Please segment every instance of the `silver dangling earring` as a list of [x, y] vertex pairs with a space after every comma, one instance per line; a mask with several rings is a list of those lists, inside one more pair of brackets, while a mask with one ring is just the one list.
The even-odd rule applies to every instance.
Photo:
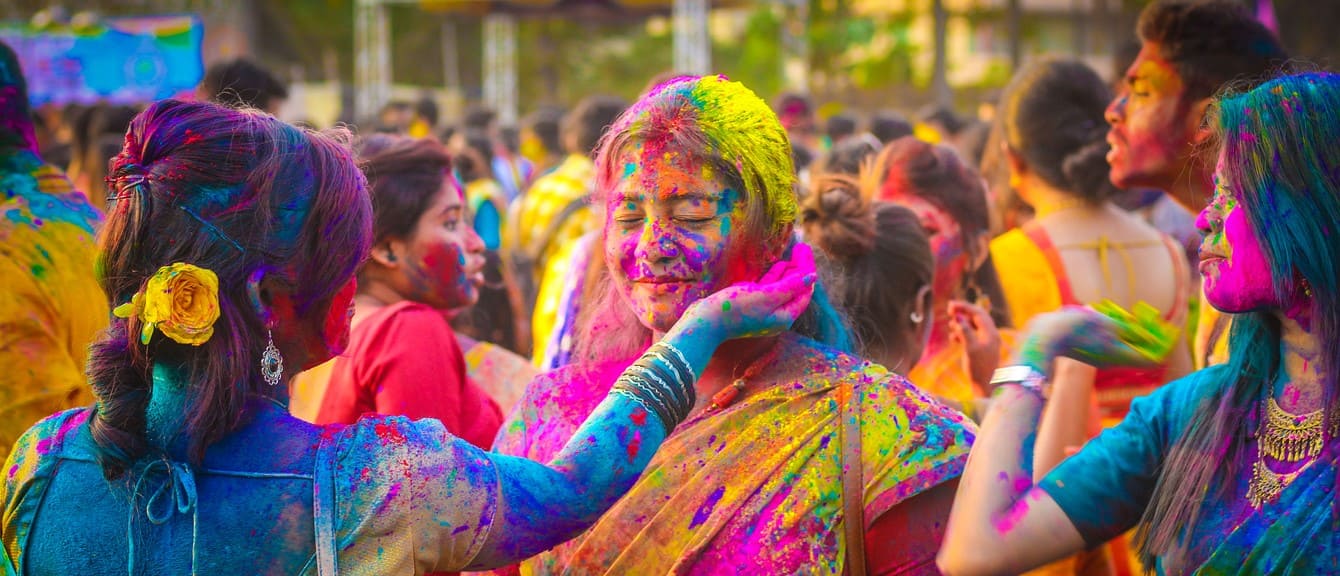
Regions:
[[261, 374], [268, 385], [272, 386], [276, 386], [282, 378], [283, 370], [283, 359], [273, 340], [271, 331], [267, 328], [267, 338], [268, 342], [261, 359]]
[[909, 318], [914, 324], [921, 324], [924, 319], [923, 314], [913, 311], [915, 312], [910, 313]]

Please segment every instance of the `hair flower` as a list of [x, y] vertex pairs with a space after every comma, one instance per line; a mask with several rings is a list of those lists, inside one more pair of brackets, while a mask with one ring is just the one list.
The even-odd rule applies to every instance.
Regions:
[[160, 268], [130, 302], [116, 307], [112, 313], [121, 319], [138, 315], [143, 324], [140, 337], [142, 344], [148, 345], [155, 328], [174, 341], [199, 347], [213, 336], [213, 326], [220, 314], [217, 275], [210, 270], [184, 263], [174, 263]]

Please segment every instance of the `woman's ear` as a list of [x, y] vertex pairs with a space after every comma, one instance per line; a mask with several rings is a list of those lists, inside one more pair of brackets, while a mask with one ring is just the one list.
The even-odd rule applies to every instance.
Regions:
[[1005, 158], [1008, 171], [1008, 184], [1012, 189], [1019, 190], [1022, 186], [1024, 177], [1028, 172], [1028, 166], [1026, 161], [1018, 154], [1002, 139], [1000, 144], [1002, 155]]
[[267, 275], [265, 268], [259, 267], [250, 274], [246, 283], [247, 294], [255, 312], [266, 326], [271, 326], [274, 322], [274, 311], [272, 305], [272, 292], [266, 285]]
[[372, 248], [370, 256], [370, 261], [384, 268], [393, 269], [399, 268], [405, 255], [407, 244], [401, 240], [392, 238], [383, 241]]
[[990, 237], [989, 232], [984, 231], [976, 236], [967, 247], [971, 258], [971, 271], [976, 271], [984, 264], [990, 253], [989, 250]]
[[1188, 127], [1192, 139], [1192, 143], [1198, 145], [1204, 144], [1211, 138], [1213, 130], [1211, 129], [1209, 118], [1206, 116], [1213, 101], [1213, 98], [1207, 97], [1196, 101], [1191, 105], [1187, 115], [1187, 122], [1194, 122], [1194, 124]]

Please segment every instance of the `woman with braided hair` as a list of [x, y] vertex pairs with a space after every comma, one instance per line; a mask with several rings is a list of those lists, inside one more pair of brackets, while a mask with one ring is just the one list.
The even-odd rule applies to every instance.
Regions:
[[154, 573], [397, 574], [484, 568], [509, 563], [551, 547], [586, 528], [628, 488], [669, 433], [694, 405], [693, 384], [720, 342], [745, 334], [774, 333], [789, 326], [810, 299], [813, 263], [801, 249], [757, 281], [728, 287], [697, 305], [620, 378], [572, 443], [547, 464], [488, 453], [446, 433], [439, 421], [370, 416], [350, 425], [315, 426], [291, 417], [286, 408], [288, 375], [330, 359], [348, 345], [355, 270], [370, 252], [373, 217], [364, 179], [341, 135], [303, 131], [261, 113], [229, 110], [215, 105], [167, 100], [153, 104], [132, 122], [108, 185], [114, 204], [100, 237], [100, 281], [116, 318], [93, 347], [88, 373], [98, 403], [41, 421], [20, 438], [3, 470], [0, 566], [21, 573]]

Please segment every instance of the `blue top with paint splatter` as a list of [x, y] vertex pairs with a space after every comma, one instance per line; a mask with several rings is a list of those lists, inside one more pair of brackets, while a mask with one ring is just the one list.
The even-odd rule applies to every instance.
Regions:
[[[1063, 510], [1089, 546], [1097, 546], [1136, 526], [1149, 503], [1163, 465], [1174, 445], [1188, 429], [1198, 406], [1205, 402], [1217, 401], [1232, 383], [1227, 366], [1216, 366], [1193, 373], [1132, 402], [1130, 414], [1117, 426], [1107, 430], [1086, 445], [1080, 452], [1060, 464], [1038, 484]], [[1218, 552], [1226, 539], [1251, 536], [1234, 533], [1256, 528], [1237, 529], [1255, 519], [1254, 510], [1246, 500], [1249, 474], [1235, 474], [1236, 481], [1227, 498], [1210, 491], [1192, 533], [1186, 536], [1188, 567], [1201, 566]], [[1248, 446], [1247, 454], [1255, 454], [1255, 446]], [[1163, 573], [1161, 562], [1157, 572]]]

